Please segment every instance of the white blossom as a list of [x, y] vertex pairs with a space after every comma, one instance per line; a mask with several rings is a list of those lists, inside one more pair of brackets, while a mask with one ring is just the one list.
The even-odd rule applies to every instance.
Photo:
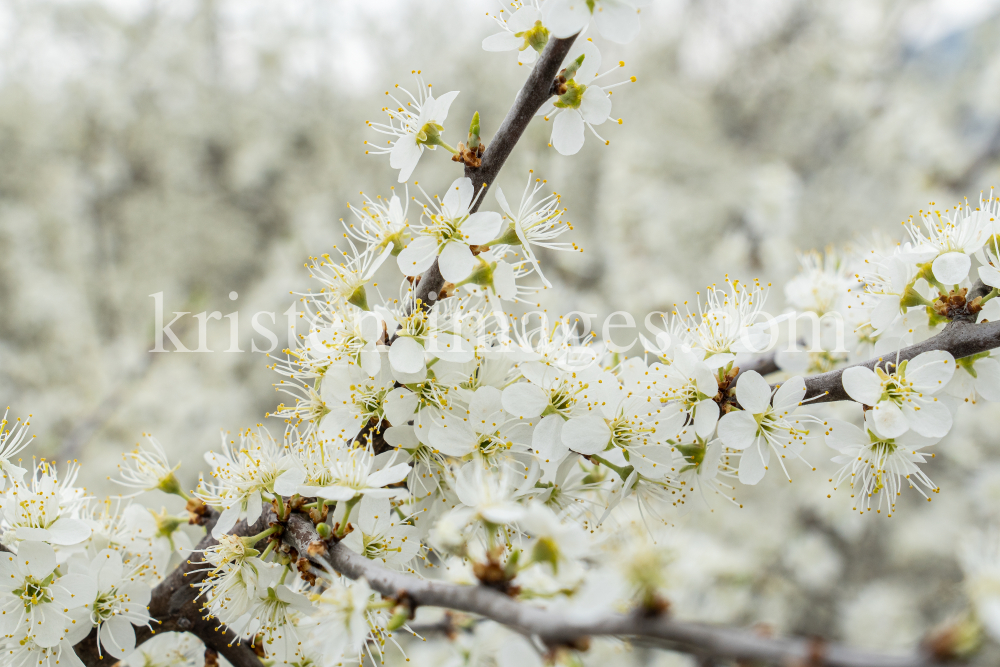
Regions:
[[874, 409], [873, 421], [882, 435], [892, 438], [900, 436], [911, 428], [917, 433], [926, 437], [942, 437], [950, 430], [952, 423], [952, 412], [939, 393], [943, 391], [955, 373], [955, 359], [949, 352], [937, 350], [923, 353], [910, 360], [900, 362], [890, 374], [878, 366], [875, 371], [862, 366], [856, 366], [845, 369], [842, 378], [844, 389], [852, 399]]

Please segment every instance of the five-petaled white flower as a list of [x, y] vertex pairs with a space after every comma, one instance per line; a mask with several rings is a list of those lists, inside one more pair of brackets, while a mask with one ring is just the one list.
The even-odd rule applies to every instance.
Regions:
[[880, 433], [872, 415], [867, 413], [863, 430], [852, 424], [838, 420], [829, 420], [825, 438], [826, 444], [840, 453], [831, 461], [842, 465], [835, 483], [835, 488], [846, 480], [854, 491], [855, 503], [854, 509], [864, 512], [871, 509], [873, 496], [878, 496], [876, 509], [880, 512], [884, 504], [891, 515], [904, 482], [928, 499], [928, 493], [936, 491], [936, 487], [918, 465], [926, 461], [926, 455], [921, 450], [936, 443], [940, 438], [927, 438], [911, 430], [893, 438], [886, 437]]
[[[542, 13], [539, 7], [539, 0], [516, 0], [510, 5], [516, 9], [507, 16], [493, 16], [503, 31], [485, 38], [482, 43], [484, 50], [491, 52], [518, 51], [518, 62], [522, 65], [529, 65], [533, 64], [548, 42], [549, 32], [542, 23]], [[501, 13], [510, 11], [501, 6]]]
[[478, 263], [469, 245], [484, 245], [495, 239], [501, 227], [502, 217], [496, 212], [469, 212], [476, 199], [475, 189], [470, 178], [462, 177], [452, 182], [440, 203], [430, 202], [423, 212], [427, 220], [417, 231], [414, 238], [400, 253], [397, 258], [399, 269], [407, 276], [419, 275], [428, 269], [438, 256], [440, 274], [449, 282], [458, 283], [468, 277]]
[[624, 44], [632, 41], [639, 33], [639, 7], [644, 6], [649, 0], [547, 0], [543, 8], [544, 23], [557, 38], [566, 38], [577, 34], [587, 26], [592, 16], [601, 35], [611, 41]]
[[395, 107], [382, 107], [389, 117], [389, 124], [369, 122], [368, 126], [380, 133], [396, 138], [388, 140], [388, 148], [372, 147], [370, 151], [379, 154], [390, 153], [390, 167], [400, 170], [398, 181], [403, 184], [408, 181], [425, 148], [433, 149], [440, 145], [453, 154], [457, 151], [445, 143], [441, 137], [450, 107], [459, 92], [454, 90], [436, 98], [432, 94], [429, 85], [425, 85], [416, 71], [418, 87], [416, 96], [396, 85], [410, 100], [403, 103], [387, 92]]
[[810, 416], [790, 416], [802, 402], [806, 392], [804, 380], [800, 377], [794, 377], [781, 384], [774, 392], [773, 399], [771, 387], [757, 371], [748, 371], [737, 379], [736, 396], [743, 409], [731, 411], [720, 419], [718, 427], [719, 437], [727, 447], [742, 451], [738, 475], [743, 484], [754, 485], [762, 479], [767, 469], [772, 450], [779, 456], [782, 468], [788, 476], [783, 458], [799, 458], [810, 430], [802, 427], [818, 420]]
[[894, 439], [912, 428], [915, 432], [926, 437], [939, 438], [947, 434], [952, 425], [952, 413], [944, 398], [935, 396], [944, 389], [954, 375], [956, 366], [954, 357], [948, 351], [932, 350], [900, 363], [891, 374], [878, 365], [874, 371], [861, 365], [845, 369], [842, 376], [843, 388], [853, 400], [874, 408], [873, 422], [882, 435]]

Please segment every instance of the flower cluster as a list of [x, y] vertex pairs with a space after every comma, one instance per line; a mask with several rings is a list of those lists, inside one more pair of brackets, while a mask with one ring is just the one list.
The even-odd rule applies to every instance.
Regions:
[[[413, 633], [405, 591], [385, 598], [365, 580], [343, 577], [311, 552], [345, 548], [372, 567], [484, 586], [553, 608], [637, 609], [650, 616], [663, 611], [672, 581], [668, 543], [683, 534], [668, 528], [672, 519], [705, 505], [739, 504], [737, 487], [762, 484], [773, 466], [786, 478], [824, 443], [836, 452], [836, 488], [849, 485], [856, 511], [892, 514], [905, 485], [929, 499], [938, 490], [922, 467], [954, 425], [962, 402], [1000, 399], [1000, 365], [989, 350], [957, 358], [943, 349], [907, 350], [947, 324], [989, 319], [1000, 291], [1000, 243], [995, 218], [1000, 198], [924, 215], [906, 225], [908, 241], [858, 257], [850, 252], [802, 255], [802, 272], [784, 288], [791, 312], [772, 318], [764, 308], [770, 287], [729, 278], [664, 314], [638, 356], [624, 357], [568, 317], [550, 317], [544, 309], [516, 318], [539, 290], [557, 287], [558, 277], [541, 269], [551, 252], [580, 250], [562, 236], [572, 230], [560, 198], [532, 171], [517, 207], [498, 187], [462, 175], [436, 196], [419, 187], [366, 200], [343, 225], [345, 246], [307, 265], [318, 287], [299, 295], [309, 329], [273, 366], [290, 403], [277, 406], [271, 423], [224, 436], [193, 492], [185, 492], [163, 447], [153, 438], [125, 456], [117, 480], [131, 494], [99, 503], [77, 484], [79, 468], [38, 461], [28, 471], [13, 462], [26, 445], [26, 425], [0, 423], [0, 645], [13, 665], [79, 664], [73, 647], [93, 632], [99, 650], [122, 660], [135, 652], [137, 627], [150, 626], [151, 590], [183, 561], [202, 612], [274, 665], [316, 666], [381, 660], [399, 630]], [[638, 6], [624, 0], [517, 2], [494, 17], [503, 31], [484, 40], [486, 50], [518, 50], [518, 63], [532, 64], [552, 41], [583, 33], [592, 18], [604, 39], [627, 43], [638, 31]], [[425, 151], [443, 148], [471, 170], [487, 158], [476, 114], [466, 144], [447, 145], [443, 128], [458, 92], [434, 96], [417, 71], [418, 93], [387, 93], [389, 123], [369, 126], [391, 138], [368, 152], [387, 153], [400, 182], [407, 183]], [[566, 156], [580, 151], [586, 132], [610, 119], [612, 86], [600, 83], [601, 53], [589, 38], [574, 43], [539, 115], [552, 120], [551, 146]], [[855, 413], [825, 414], [811, 372], [834, 372]], [[764, 352], [804, 312], [818, 323], [770, 366]], [[188, 513], [156, 512], [129, 501], [148, 491], [180, 497]], [[301, 555], [285, 540], [293, 512], [320, 537]], [[532, 644], [513, 638], [491, 658], [499, 664], [537, 660]], [[976, 599], [988, 628], [997, 626], [996, 600], [985, 594]], [[976, 578], [989, 579], [996, 558], [967, 558]], [[209, 534], [195, 552], [184, 524], [205, 526]], [[163, 653], [180, 665], [192, 661], [190, 647], [179, 644]]]

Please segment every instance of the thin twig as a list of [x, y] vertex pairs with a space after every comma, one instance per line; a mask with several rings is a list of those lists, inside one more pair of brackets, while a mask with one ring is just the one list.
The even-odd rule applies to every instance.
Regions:
[[[486, 192], [495, 180], [503, 165], [535, 114], [554, 93], [553, 88], [554, 81], [568, 52], [576, 38], [576, 35], [563, 39], [550, 39], [508, 112], [496, 134], [486, 148], [479, 167], [465, 166], [465, 176], [470, 178], [477, 193], [477, 199], [470, 212], [475, 212], [481, 204]], [[438, 268], [438, 263], [435, 258], [434, 264], [422, 275], [416, 291], [416, 297], [426, 307], [436, 301], [445, 281]]]
[[[336, 571], [351, 579], [365, 578], [370, 586], [384, 596], [399, 598], [403, 593], [412, 604], [437, 607], [472, 613], [495, 621], [550, 645], [568, 645], [583, 637], [598, 636], [643, 637], [667, 642], [672, 649], [699, 656], [710, 655], [720, 659], [756, 660], [774, 664], [819, 664], [829, 667], [930, 667], [938, 663], [923, 655], [885, 655], [866, 652], [835, 644], [820, 644], [814, 639], [764, 637], [751, 631], [675, 620], [666, 615], [620, 614], [581, 609], [554, 610], [520, 602], [491, 588], [481, 586], [459, 585], [423, 579], [386, 568], [354, 552], [341, 543], [322, 550], [316, 548], [322, 541], [307, 517], [293, 513], [283, 536], [300, 554], [311, 553], [317, 563], [322, 559]], [[820, 654], [821, 662], [805, 663]]]

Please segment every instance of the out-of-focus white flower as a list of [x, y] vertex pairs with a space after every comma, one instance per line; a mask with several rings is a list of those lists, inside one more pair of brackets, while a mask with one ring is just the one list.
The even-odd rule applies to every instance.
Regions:
[[181, 464], [171, 467], [165, 451], [158, 441], [150, 435], [147, 435], [148, 448], [138, 445], [133, 451], [123, 455], [124, 465], [119, 465], [120, 477], [111, 481], [127, 487], [138, 489], [132, 496], [143, 492], [157, 489], [172, 494], [184, 494], [174, 473]]
[[5, 411], [3, 417], [0, 421], [0, 491], [1, 493], [9, 482], [20, 482], [23, 478], [26, 470], [12, 463], [11, 459], [28, 445], [27, 430], [31, 423], [18, 418], [13, 426], [10, 425], [7, 417], [9, 412], [9, 406]]
[[952, 378], [945, 387], [945, 393], [967, 402], [975, 403], [978, 396], [992, 402], [1000, 401], [1000, 362], [987, 351], [982, 353], [956, 359], [956, 371]]
[[901, 435], [911, 428], [917, 433], [926, 437], [939, 438], [947, 434], [952, 425], [952, 413], [946, 403], [935, 395], [945, 389], [955, 372], [956, 365], [954, 357], [947, 351], [936, 350], [923, 353], [910, 360], [901, 362], [892, 373], [886, 373], [880, 366], [874, 371], [860, 365], [845, 369], [842, 378], [844, 389], [852, 399], [864, 405], [873, 406], [875, 426], [884, 437], [893, 438]]
[[630, 42], [639, 34], [639, 7], [644, 6], [648, 0], [547, 0], [543, 8], [544, 21], [555, 37], [566, 38], [577, 34], [587, 26], [592, 16], [601, 35], [608, 40], [622, 44]]
[[[68, 639], [75, 643], [88, 633], [93, 625], [87, 621], [90, 611], [85, 607], [95, 599], [97, 589], [94, 581], [87, 576], [76, 574], [58, 575], [55, 571], [57, 566], [56, 555], [51, 546], [42, 542], [22, 541], [18, 546], [18, 554], [0, 553], [0, 636], [17, 640], [29, 640], [39, 647], [51, 649]], [[83, 634], [78, 633], [82, 626]]]
[[489, 524], [502, 525], [518, 521], [524, 514], [524, 508], [515, 500], [520, 495], [515, 474], [509, 466], [503, 466], [497, 471], [485, 469], [481, 464], [474, 461], [463, 466], [456, 476], [454, 488], [459, 500], [464, 506], [473, 510], [476, 517]]
[[291, 465], [289, 458], [282, 448], [265, 429], [260, 428], [256, 431], [248, 430], [240, 433], [238, 445], [236, 440], [226, 441], [226, 435], [222, 434], [221, 452], [208, 452], [204, 457], [212, 468], [213, 484], [200, 479], [196, 496], [208, 505], [224, 508], [212, 532], [216, 538], [232, 529], [239, 519], [244, 518], [250, 524], [256, 523], [262, 513], [264, 493], [273, 494], [274, 483]]
[[852, 276], [848, 264], [841, 255], [832, 249], [827, 249], [823, 254], [816, 251], [798, 254], [798, 260], [801, 268], [799, 273], [786, 284], [784, 290], [786, 300], [795, 310], [813, 312], [819, 315], [838, 311], [849, 295], [849, 290], [858, 284], [857, 279]]
[[964, 540], [959, 549], [960, 563], [965, 575], [965, 587], [967, 594], [975, 606], [976, 616], [993, 640], [1000, 641], [1000, 538], [998, 532], [994, 529], [975, 533]]
[[495, 15], [494, 19], [503, 30], [484, 39], [482, 45], [484, 50], [492, 52], [518, 51], [518, 64], [529, 65], [533, 64], [548, 42], [549, 32], [542, 22], [542, 14], [538, 0], [516, 0], [510, 4], [513, 11], [501, 5], [500, 14], [508, 14], [507, 16]]
[[831, 460], [843, 466], [836, 477], [835, 488], [845, 481], [849, 482], [853, 492], [855, 510], [871, 511], [873, 496], [878, 496], [877, 512], [885, 505], [890, 515], [894, 511], [896, 499], [900, 494], [904, 482], [928, 499], [930, 494], [938, 489], [918, 464], [925, 463], [927, 455], [921, 450], [936, 443], [940, 438], [925, 437], [911, 430], [890, 438], [879, 432], [877, 417], [867, 413], [864, 430], [849, 423], [838, 420], [829, 420], [825, 438], [827, 445], [841, 453]]
[[720, 368], [732, 361], [735, 354], [743, 352], [758, 353], [766, 349], [768, 339], [774, 333], [771, 329], [772, 324], [757, 321], [762, 314], [768, 292], [755, 280], [752, 286], [727, 277], [725, 283], [728, 289], [720, 289], [714, 285], [706, 290], [704, 304], [699, 297], [697, 312], [687, 311], [682, 315], [675, 309], [674, 314], [680, 318], [683, 326], [676, 330], [681, 332], [685, 346], [704, 352], [706, 362], [710, 368]]
[[431, 93], [430, 86], [424, 84], [418, 72], [414, 72], [418, 86], [416, 96], [400, 86], [395, 86], [408, 97], [410, 101], [402, 102], [386, 91], [394, 106], [381, 109], [389, 116], [389, 124], [368, 122], [368, 126], [376, 131], [393, 138], [387, 141], [388, 147], [378, 147], [366, 141], [371, 147], [368, 152], [390, 155], [390, 167], [400, 170], [398, 181], [403, 184], [408, 181], [421, 157], [425, 147], [434, 150], [438, 145], [455, 154], [455, 149], [445, 143], [442, 138], [443, 126], [452, 103], [459, 93], [453, 90], [436, 99]]
[[169, 515], [165, 508], [159, 514], [139, 504], [131, 504], [122, 513], [124, 525], [129, 534], [125, 546], [130, 553], [141, 555], [150, 559], [156, 572], [161, 576], [165, 576], [169, 569], [187, 557], [193, 547], [190, 537], [180, 527], [188, 523], [187, 518]]
[[66, 474], [60, 481], [54, 464], [42, 461], [37, 466], [30, 479], [19, 482], [8, 488], [0, 502], [3, 511], [4, 543], [11, 544], [24, 540], [44, 541], [55, 545], [66, 546], [79, 544], [91, 536], [91, 529], [79, 516], [80, 508], [86, 500], [83, 489], [73, 487], [79, 471], [79, 465], [70, 464]]
[[449, 282], [458, 283], [466, 279], [476, 266], [476, 260], [469, 246], [486, 244], [497, 237], [502, 221], [500, 214], [492, 211], [471, 213], [470, 210], [476, 199], [476, 191], [471, 180], [466, 177], [455, 179], [439, 203], [429, 199], [424, 211], [427, 221], [419, 228], [414, 230], [414, 239], [398, 254], [397, 263], [404, 276], [416, 276], [427, 270], [437, 257], [442, 277]]
[[141, 649], [124, 661], [130, 667], [203, 667], [205, 646], [198, 638], [189, 633], [171, 632], [159, 632], [142, 644]]
[[[352, 447], [340, 442], [328, 447], [320, 443], [306, 444], [298, 457], [302, 465], [289, 468], [274, 487], [283, 495], [301, 494], [305, 496], [317, 496], [326, 500], [349, 501], [360, 495], [370, 495], [378, 497], [393, 497], [406, 490], [397, 488], [386, 488], [405, 479], [410, 469], [409, 463], [401, 463], [373, 471], [375, 456], [370, 447]], [[310, 465], [316, 460], [311, 454], [320, 455], [322, 463], [318, 466]]]
[[529, 547], [532, 561], [549, 564], [554, 571], [568, 566], [587, 556], [589, 549], [589, 543], [586, 533], [580, 525], [572, 521], [563, 521], [547, 506], [537, 503], [530, 503], [519, 525], [533, 540]]
[[784, 462], [785, 457], [799, 458], [809, 431], [805, 426], [819, 421], [810, 416], [789, 417], [802, 402], [806, 392], [804, 380], [800, 377], [794, 377], [781, 384], [774, 393], [773, 398], [770, 386], [757, 371], [746, 371], [737, 381], [736, 396], [743, 409], [731, 411], [720, 419], [718, 427], [719, 437], [726, 446], [742, 452], [739, 469], [739, 479], [742, 484], [752, 485], [758, 483], [767, 470], [772, 448], [779, 457], [779, 462], [788, 477]]

